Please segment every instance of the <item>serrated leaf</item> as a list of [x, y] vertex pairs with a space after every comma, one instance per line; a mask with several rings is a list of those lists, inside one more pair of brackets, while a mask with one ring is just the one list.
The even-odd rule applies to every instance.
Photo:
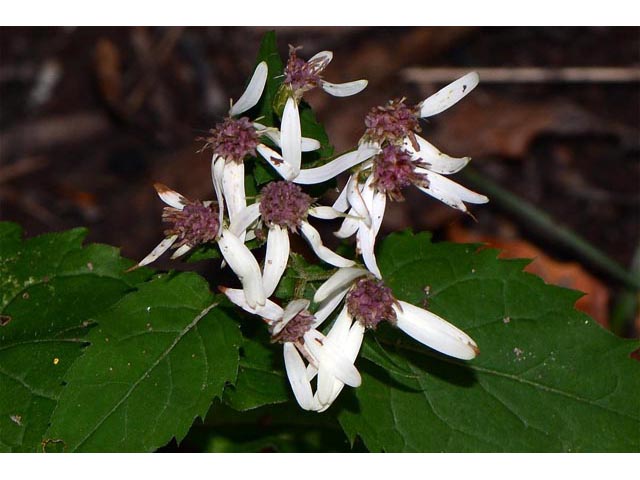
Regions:
[[87, 231], [80, 229], [43, 235], [23, 241], [20, 226], [2, 222], [0, 226], [0, 289], [2, 297], [0, 331], [0, 449], [16, 451], [42, 451], [42, 438], [59, 394], [63, 375], [81, 353], [86, 332], [90, 326], [92, 317], [113, 304], [140, 282], [150, 275], [150, 270], [142, 269], [129, 273], [124, 272], [133, 262], [121, 258], [117, 249], [103, 245], [81, 246]]
[[[444, 243], [432, 244], [427, 235], [394, 234], [383, 243], [377, 256], [385, 279], [398, 298], [419, 305], [427, 299], [429, 309], [466, 331], [477, 341], [482, 353], [473, 361], [467, 363], [443, 357], [397, 332], [380, 338], [395, 363], [417, 375], [413, 382], [362, 361], [363, 384], [356, 391], [358, 407], [340, 412], [340, 421], [351, 440], [358, 434], [371, 451], [637, 451], [640, 447], [640, 365], [628, 355], [638, 346], [637, 342], [618, 338], [572, 307], [580, 295], [576, 292], [544, 284], [539, 278], [521, 271], [526, 261], [497, 260], [494, 250], [476, 251], [475, 246]], [[426, 299], [424, 287], [430, 287], [430, 297]]]
[[241, 339], [237, 324], [221, 309], [217, 308], [206, 282], [196, 274], [167, 275], [140, 286], [139, 290], [128, 295], [111, 309], [96, 317], [97, 325], [86, 338], [91, 344], [65, 375], [66, 386], [61, 395], [46, 436], [47, 440], [63, 442], [66, 451], [152, 451], [167, 443], [173, 437], [182, 439], [197, 416], [204, 416], [214, 397], [221, 395], [226, 382], [234, 382], [237, 373], [238, 351]]
[[286, 376], [283, 370], [282, 349], [280, 345], [274, 346], [268, 346], [269, 339], [267, 335], [262, 335], [256, 340], [245, 338], [242, 349], [237, 380], [235, 384], [227, 388], [224, 393], [224, 402], [237, 411], [248, 411], [262, 406], [286, 402], [291, 399], [290, 390]]

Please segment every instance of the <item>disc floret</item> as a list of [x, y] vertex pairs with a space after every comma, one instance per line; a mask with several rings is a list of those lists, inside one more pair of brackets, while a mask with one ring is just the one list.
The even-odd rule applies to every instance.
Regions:
[[314, 315], [307, 310], [303, 310], [285, 324], [282, 328], [278, 329], [280, 322], [272, 324], [271, 329], [272, 339], [270, 340], [274, 343], [302, 343], [304, 342], [303, 338], [305, 333], [312, 329], [315, 319]]
[[307, 217], [310, 206], [313, 201], [312, 197], [303, 192], [299, 186], [291, 182], [283, 181], [276, 181], [268, 184], [261, 190], [260, 213], [267, 226], [276, 225], [287, 228], [291, 231], [297, 231], [301, 224]]
[[364, 141], [372, 142], [382, 145], [386, 142], [393, 144], [402, 144], [407, 137], [413, 138], [415, 134], [421, 132], [421, 130], [418, 120], [418, 113], [416, 108], [407, 106], [402, 99], [390, 100], [387, 105], [372, 108], [365, 118], [366, 131], [363, 137]]
[[181, 210], [171, 207], [165, 207], [162, 216], [163, 221], [170, 224], [170, 227], [164, 232], [167, 237], [177, 235], [177, 240], [173, 248], [178, 248], [184, 245], [195, 246], [213, 241], [217, 238], [220, 228], [218, 207], [212, 203], [205, 204], [199, 201], [189, 201]]
[[326, 61], [322, 58], [314, 58], [308, 61], [303, 60], [297, 56], [297, 51], [302, 47], [294, 47], [289, 45], [289, 58], [284, 70], [285, 77], [283, 83], [288, 86], [294, 92], [300, 96], [305, 92], [320, 86], [321, 82], [320, 72], [326, 67]]
[[402, 189], [413, 184], [423, 187], [427, 187], [429, 182], [425, 174], [420, 173], [416, 171], [416, 163], [409, 152], [396, 145], [389, 145], [381, 149], [383, 150], [373, 158], [373, 185], [380, 193], [386, 193], [389, 198], [398, 201], [403, 200]]
[[213, 150], [214, 154], [220, 157], [225, 158], [227, 162], [241, 163], [246, 156], [256, 156], [256, 149], [260, 142], [259, 136], [254, 125], [249, 118], [245, 117], [237, 118], [229, 117], [210, 130], [210, 136], [205, 138], [206, 143], [203, 149], [209, 148]]
[[348, 311], [351, 316], [362, 323], [368, 329], [376, 329], [379, 323], [385, 320], [395, 325], [396, 321], [396, 313], [393, 307], [397, 302], [392, 293], [391, 289], [384, 285], [384, 281], [368, 277], [358, 280], [347, 296], [346, 302]]

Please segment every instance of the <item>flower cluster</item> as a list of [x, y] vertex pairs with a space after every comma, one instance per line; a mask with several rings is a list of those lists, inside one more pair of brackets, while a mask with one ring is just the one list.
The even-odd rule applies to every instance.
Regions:
[[[321, 166], [303, 170], [301, 153], [320, 149], [319, 141], [301, 136], [299, 105], [305, 93], [317, 86], [336, 97], [352, 96], [367, 87], [366, 79], [333, 85], [320, 76], [333, 57], [331, 52], [320, 52], [307, 61], [299, 57], [297, 48], [292, 47], [283, 75], [271, 74], [282, 81], [277, 97], [283, 99], [280, 128], [268, 127], [244, 115], [259, 103], [270, 72], [265, 61], [258, 64], [243, 95], [230, 109], [226, 118], [211, 130], [204, 148], [212, 149], [211, 169], [215, 201], [192, 201], [165, 186], [155, 184], [159, 197], [167, 204], [162, 217], [167, 226], [164, 239], [137, 266], [148, 265], [170, 248], [176, 249], [171, 258], [180, 257], [198, 245], [216, 243], [225, 261], [240, 281], [242, 288], [219, 288], [237, 306], [262, 318], [268, 327], [272, 342], [283, 344], [285, 369], [294, 395], [302, 409], [321, 412], [330, 407], [345, 385], [358, 388], [362, 380], [355, 364], [366, 330], [374, 330], [385, 320], [428, 347], [460, 359], [473, 359], [479, 351], [475, 343], [468, 335], [435, 314], [396, 298], [383, 279], [374, 254], [376, 236], [383, 220], [387, 199], [403, 201], [403, 189], [412, 185], [452, 207], [467, 212], [465, 203], [485, 203], [488, 199], [444, 177], [462, 169], [471, 159], [448, 157], [420, 136], [420, 120], [444, 111], [468, 94], [478, 84], [478, 74], [470, 73], [413, 107], [406, 104], [404, 99], [392, 100], [386, 105], [373, 108], [364, 119], [365, 130], [356, 148]], [[290, 260], [290, 234], [300, 234], [320, 260], [338, 269], [316, 290], [313, 300], [295, 297], [284, 307], [272, 299]], [[325, 246], [317, 229], [309, 221], [313, 218], [321, 220], [342, 219], [342, 225], [334, 234], [341, 239], [356, 235], [357, 251], [364, 265], [340, 255]], [[254, 199], [245, 194], [245, 159], [259, 156], [283, 178], [266, 184]], [[334, 206], [322, 206], [300, 186], [322, 183], [350, 169], [351, 174]], [[262, 266], [246, 244], [256, 238], [267, 241]], [[335, 318], [329, 329], [322, 325], [330, 318]]]

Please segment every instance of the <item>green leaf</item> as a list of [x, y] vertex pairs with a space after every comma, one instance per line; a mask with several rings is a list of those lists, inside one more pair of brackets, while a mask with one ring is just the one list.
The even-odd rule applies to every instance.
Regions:
[[334, 152], [334, 149], [330, 142], [324, 126], [318, 122], [313, 111], [309, 105], [303, 102], [300, 107], [300, 116], [301, 132], [302, 136], [317, 139], [320, 143], [322, 147], [318, 150], [304, 155], [305, 163], [310, 163], [316, 161], [321, 158], [327, 158], [332, 156]]
[[139, 290], [128, 295], [112, 308], [95, 318], [98, 324], [87, 337], [91, 344], [64, 376], [67, 384], [60, 397], [47, 434], [47, 440], [63, 442], [66, 451], [152, 451], [169, 442], [174, 435], [179, 440], [183, 438], [196, 417], [206, 413], [214, 397], [222, 394], [225, 383], [235, 381], [238, 364], [238, 350], [241, 340], [238, 326], [222, 309], [216, 308], [217, 302], [210, 293], [206, 282], [196, 274], [166, 275], [140, 286]]
[[[282, 346], [278, 344], [271, 344], [266, 326], [257, 321], [256, 317], [248, 314], [241, 314], [244, 334], [244, 343], [241, 350], [240, 367], [237, 382], [225, 390], [224, 402], [236, 410], [245, 411], [268, 405], [289, 402], [290, 408], [298, 408], [293, 397], [284, 369], [282, 350]], [[291, 253], [289, 264], [274, 296], [285, 303], [294, 298], [305, 298], [312, 299], [317, 287], [335, 271], [324, 265], [309, 264], [300, 254]]]
[[[224, 393], [224, 402], [236, 410], [243, 411], [251, 410], [262, 406], [286, 402], [293, 399], [286, 376], [283, 370], [282, 349], [281, 345], [269, 345], [269, 338], [264, 327], [260, 325], [263, 334], [256, 339], [245, 338], [241, 351], [241, 355], [237, 381], [234, 385], [227, 388]], [[256, 319], [247, 319], [247, 322], [251, 321]]]
[[84, 336], [91, 324], [93, 317], [116, 302], [138, 283], [151, 275], [148, 269], [140, 269], [130, 273], [124, 271], [134, 263], [120, 257], [117, 249], [103, 245], [81, 246], [87, 231], [80, 229], [43, 235], [23, 241], [20, 227], [11, 223], [0, 223], [0, 291], [2, 295], [0, 331], [0, 449], [17, 451], [41, 451], [43, 436], [62, 387], [62, 377], [80, 354], [85, 341]]
[[282, 60], [278, 51], [275, 31], [268, 31], [263, 37], [260, 46], [256, 65], [262, 61], [266, 61], [268, 68], [268, 76], [262, 98], [256, 107], [256, 114], [253, 118], [263, 117], [259, 122], [267, 126], [272, 126], [276, 125], [277, 116], [273, 113], [273, 102], [282, 82], [283, 65]]
[[[439, 355], [391, 328], [385, 329], [379, 336], [394, 364], [416, 375], [414, 380], [363, 362], [359, 364], [363, 374], [363, 385], [355, 390], [357, 405], [340, 412], [340, 422], [352, 441], [358, 434], [371, 451], [638, 451], [640, 444], [640, 364], [628, 356], [638, 346], [638, 342], [618, 338], [572, 307], [580, 293], [545, 284], [539, 278], [521, 271], [527, 261], [497, 260], [495, 250], [476, 251], [475, 245], [432, 244], [428, 235], [394, 234], [383, 243], [377, 256], [385, 279], [398, 298], [419, 305], [428, 299], [429, 309], [466, 331], [479, 345], [482, 353], [472, 362], [462, 362]], [[366, 357], [378, 364], [378, 359], [365, 351]], [[424, 287], [430, 287], [431, 295], [426, 299]]]
[[[208, 452], [345, 452], [353, 450], [350, 446], [336, 419], [330, 415], [303, 411], [296, 404], [271, 405], [245, 412], [237, 412], [215, 401], [203, 424], [197, 423], [177, 449], [175, 444], [165, 450]], [[358, 444], [356, 448], [361, 451], [362, 445]]]
[[206, 244], [202, 244], [195, 247], [186, 255], [185, 260], [189, 263], [193, 263], [205, 260], [210, 260], [217, 259], [221, 258], [221, 256], [217, 243], [208, 243]]

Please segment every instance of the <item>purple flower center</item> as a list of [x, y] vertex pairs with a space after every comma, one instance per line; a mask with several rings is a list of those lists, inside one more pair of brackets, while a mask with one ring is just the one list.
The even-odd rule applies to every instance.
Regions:
[[386, 320], [393, 324], [396, 322], [396, 314], [393, 307], [397, 300], [393, 297], [391, 289], [385, 286], [383, 281], [371, 278], [365, 278], [358, 281], [353, 289], [348, 293], [346, 301], [348, 311], [355, 319], [359, 321], [368, 329], [376, 329], [378, 325], [381, 321]]
[[[289, 342], [294, 343], [302, 340], [305, 333], [310, 330], [316, 318], [311, 313], [306, 310], [303, 310], [292, 319], [276, 334], [272, 334], [272, 338], [271, 340], [274, 344], [275, 342], [284, 343]], [[276, 322], [272, 328], [278, 325]]]
[[248, 117], [242, 117], [237, 119], [229, 117], [210, 130], [210, 136], [205, 138], [206, 143], [203, 149], [207, 148], [211, 148], [214, 153], [225, 158], [227, 162], [232, 161], [240, 164], [247, 155], [256, 156], [256, 148], [260, 142], [259, 137], [254, 126]]
[[165, 207], [162, 216], [163, 221], [173, 225], [164, 232], [166, 236], [178, 235], [178, 240], [174, 245], [174, 249], [186, 244], [194, 246], [212, 241], [217, 237], [219, 230], [219, 212], [217, 206], [211, 204], [207, 206], [200, 202], [190, 202], [181, 210], [170, 207]]
[[268, 226], [277, 225], [295, 232], [306, 217], [310, 206], [313, 200], [310, 196], [303, 192], [301, 188], [293, 183], [285, 181], [278, 181], [267, 184], [261, 191], [260, 210], [263, 219]]
[[378, 191], [385, 193], [393, 200], [399, 201], [404, 199], [401, 190], [406, 187], [412, 184], [416, 184], [424, 187], [428, 186], [428, 181], [426, 175], [416, 172], [415, 169], [419, 164], [413, 161], [410, 153], [395, 145], [388, 145], [377, 155], [373, 158], [373, 173], [374, 177], [373, 184]]
[[414, 134], [421, 132], [416, 109], [405, 105], [403, 99], [398, 99], [390, 101], [386, 106], [374, 107], [365, 118], [365, 123], [366, 129], [364, 137], [370, 141], [376, 142], [381, 145], [386, 141], [396, 144], [401, 144], [407, 137], [412, 138]]
[[320, 85], [321, 78], [320, 73], [327, 65], [321, 60], [307, 62], [299, 58], [296, 53], [299, 48], [290, 46], [290, 52], [288, 61], [284, 70], [285, 78], [283, 83], [290, 86], [291, 89], [299, 95]]

